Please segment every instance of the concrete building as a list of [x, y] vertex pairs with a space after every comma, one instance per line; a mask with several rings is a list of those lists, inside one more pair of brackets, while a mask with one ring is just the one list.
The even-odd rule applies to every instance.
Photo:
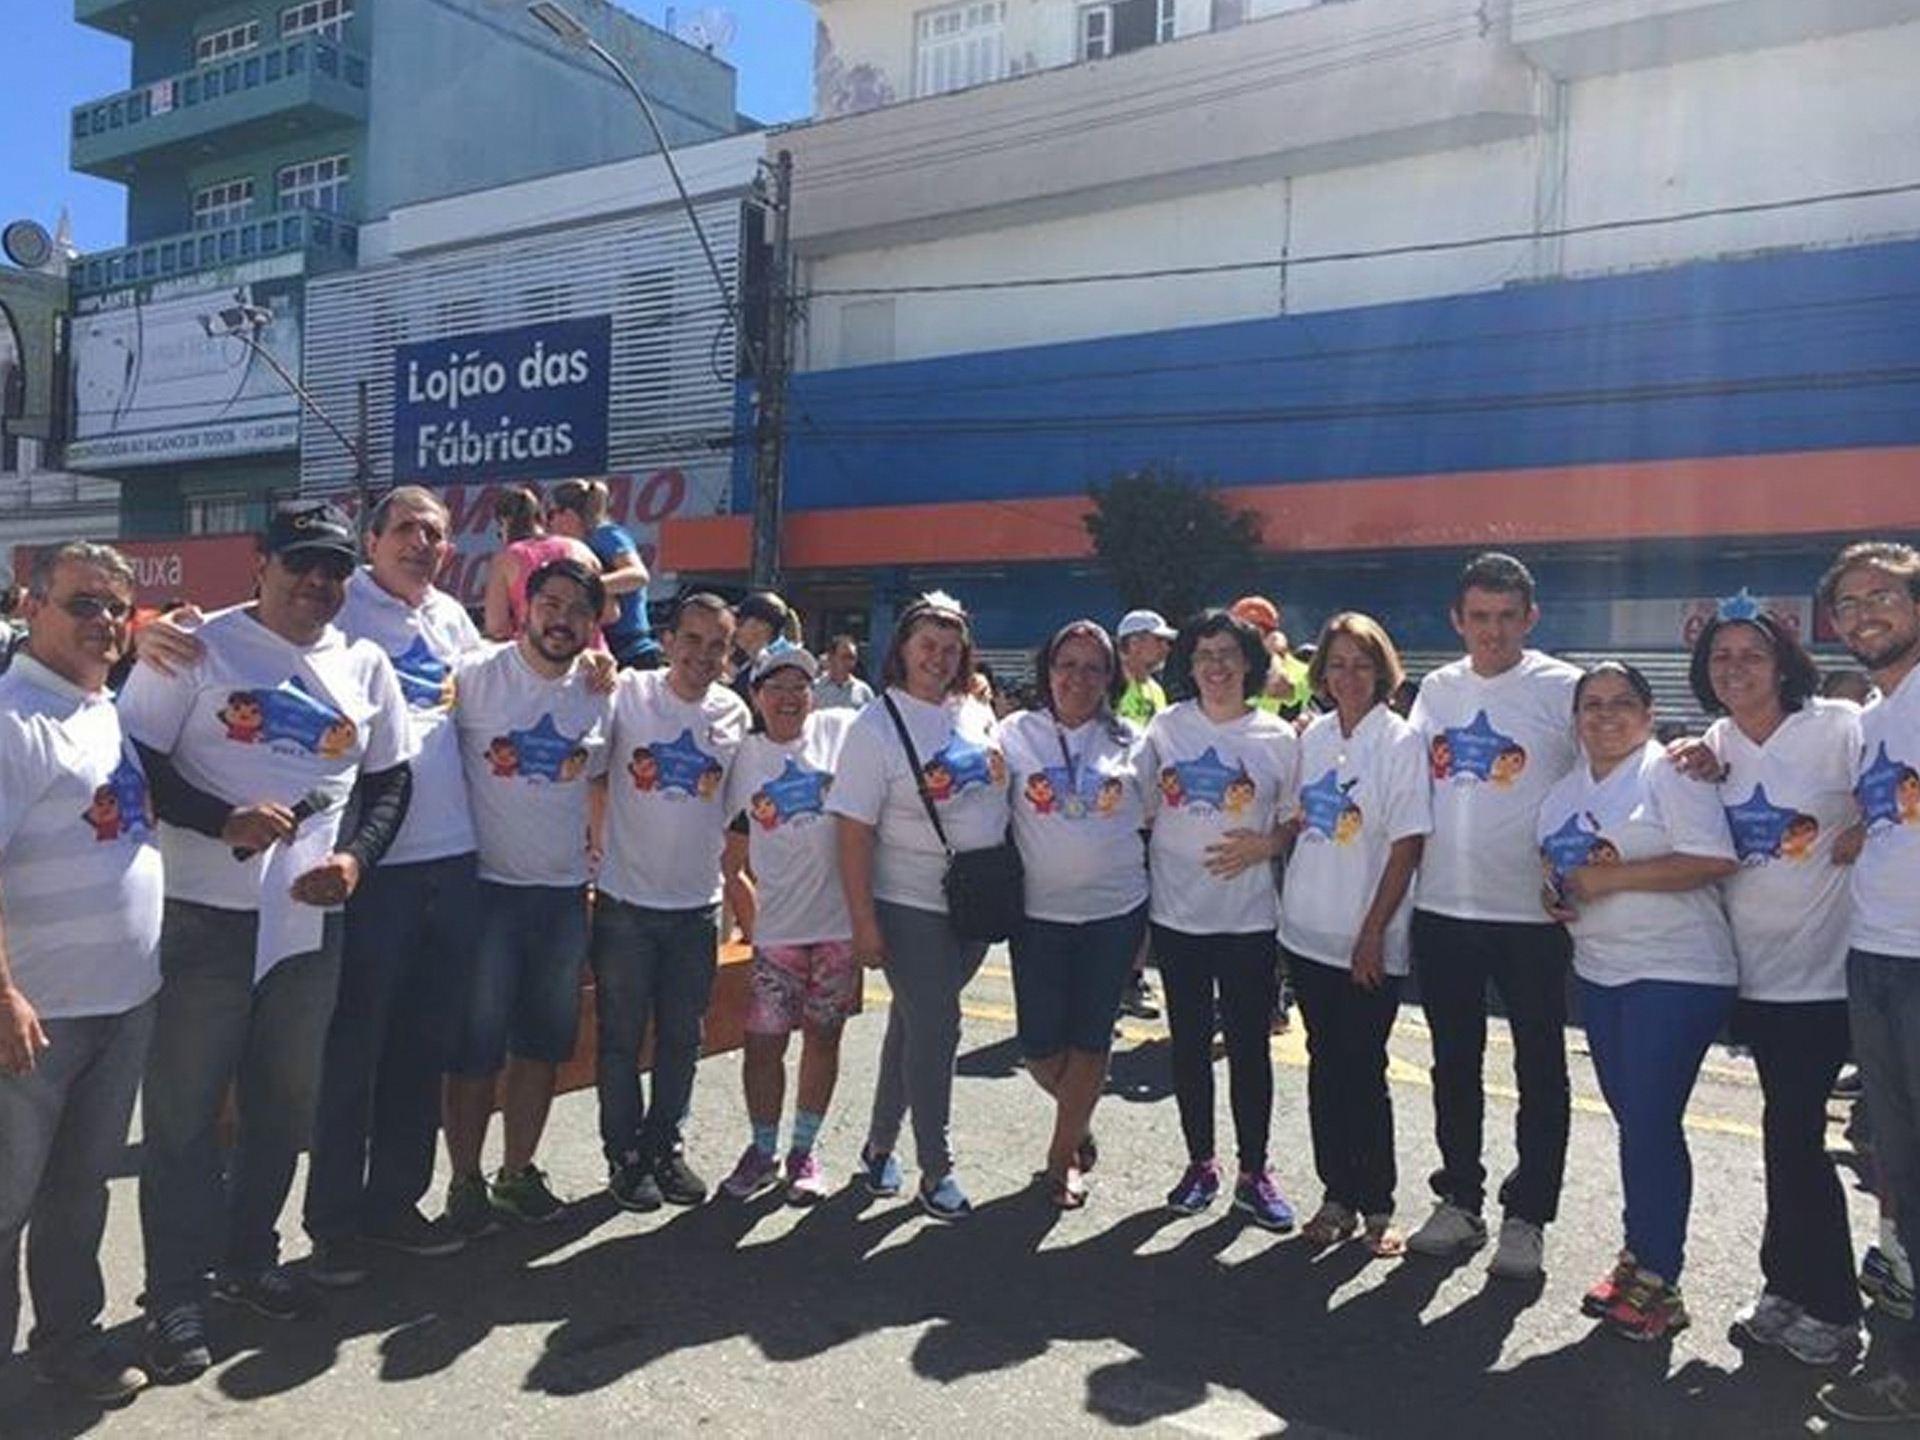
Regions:
[[[1152, 464], [1216, 479], [1265, 517], [1270, 563], [1246, 583], [1283, 596], [1299, 640], [1335, 608], [1375, 609], [1415, 649], [1452, 647], [1443, 605], [1463, 551], [1500, 543], [1537, 561], [1548, 602], [1543, 640], [1566, 649], [1676, 648], [1702, 605], [1746, 587], [1813, 621], [1808, 592], [1836, 535], [1920, 526], [1920, 183], [1910, 77], [1920, 65], [1920, 0], [1357, 0], [1312, 4], [1224, 0], [978, 0], [921, 10], [887, 0], [818, 0], [817, 119], [772, 140], [795, 154], [793, 230], [805, 307], [789, 461], [785, 559], [802, 599], [884, 620], [895, 597], [937, 579], [978, 605], [989, 644], [1025, 643], [1071, 615], [1112, 609], [1080, 522], [1088, 485]], [[689, 570], [738, 571], [747, 552], [737, 519], [671, 528], [667, 559]]]
[[[236, 304], [261, 308], [273, 317], [256, 337], [291, 373], [300, 374], [307, 282], [356, 264], [362, 227], [400, 208], [644, 153], [654, 147], [627, 94], [591, 57], [564, 47], [512, 0], [75, 0], [76, 20], [132, 42], [130, 88], [76, 107], [71, 138], [73, 168], [128, 185], [128, 245], [84, 258], [73, 271], [71, 467], [124, 479], [123, 522], [127, 534], [211, 533], [256, 525], [269, 496], [297, 489], [300, 404], [244, 339], [209, 337], [203, 317]], [[573, 11], [648, 89], [671, 144], [697, 143], [739, 131], [732, 67], [601, 0], [567, 0]], [[352, 404], [334, 417], [349, 429], [357, 422]]]

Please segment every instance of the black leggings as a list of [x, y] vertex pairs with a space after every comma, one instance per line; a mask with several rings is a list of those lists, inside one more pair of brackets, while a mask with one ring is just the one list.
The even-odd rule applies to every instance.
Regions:
[[1277, 995], [1276, 940], [1271, 932], [1195, 935], [1153, 925], [1154, 953], [1160, 964], [1171, 1037], [1173, 1083], [1189, 1161], [1196, 1163], [1215, 1159], [1212, 1041], [1217, 1023], [1225, 1039], [1239, 1167], [1244, 1173], [1257, 1173], [1266, 1167], [1273, 1094], [1269, 1025]]

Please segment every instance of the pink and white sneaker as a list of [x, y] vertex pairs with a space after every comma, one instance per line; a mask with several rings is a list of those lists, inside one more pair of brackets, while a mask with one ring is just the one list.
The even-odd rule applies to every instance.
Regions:
[[791, 1151], [786, 1158], [787, 1203], [797, 1206], [810, 1206], [819, 1203], [829, 1196], [828, 1186], [819, 1163], [813, 1151]]

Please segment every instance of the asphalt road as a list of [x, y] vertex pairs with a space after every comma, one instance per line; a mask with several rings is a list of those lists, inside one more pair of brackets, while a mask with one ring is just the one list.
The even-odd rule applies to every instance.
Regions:
[[[1182, 1163], [1161, 1024], [1127, 1022], [1098, 1119], [1102, 1156], [1087, 1209], [1060, 1216], [1030, 1183], [1045, 1144], [1046, 1107], [1018, 1068], [1004, 955], [996, 954], [969, 995], [955, 1114], [962, 1171], [978, 1211], [954, 1227], [850, 1187], [812, 1211], [717, 1200], [695, 1210], [625, 1215], [604, 1198], [590, 1093], [559, 1101], [542, 1158], [561, 1193], [577, 1200], [560, 1223], [498, 1235], [448, 1260], [394, 1259], [362, 1289], [331, 1297], [323, 1316], [285, 1326], [215, 1308], [216, 1369], [194, 1385], [157, 1389], [108, 1414], [37, 1387], [18, 1363], [0, 1371], [0, 1437], [235, 1435], [325, 1437], [642, 1434], [1024, 1436], [1135, 1429], [1155, 1435], [1341, 1437], [1771, 1437], [1820, 1433], [1811, 1397], [1824, 1378], [1775, 1353], [1746, 1357], [1726, 1340], [1727, 1321], [1755, 1292], [1763, 1197], [1757, 1085], [1747, 1062], [1715, 1049], [1688, 1117], [1697, 1181], [1685, 1288], [1696, 1325], [1669, 1344], [1633, 1345], [1595, 1330], [1576, 1305], [1620, 1245], [1614, 1134], [1576, 1033], [1573, 1144], [1562, 1219], [1550, 1232], [1544, 1284], [1488, 1281], [1478, 1260], [1371, 1262], [1352, 1244], [1324, 1253], [1243, 1225], [1222, 1207], [1196, 1220], [1168, 1215], [1159, 1204]], [[1434, 1164], [1424, 1028], [1410, 1006], [1392, 1042], [1402, 1214], [1410, 1228], [1427, 1210], [1424, 1177]], [[859, 1148], [885, 1000], [876, 984], [869, 1013], [849, 1027], [842, 1095], [821, 1142], [832, 1170], [846, 1175]], [[1277, 1040], [1276, 1168], [1303, 1210], [1317, 1200], [1306, 1137], [1304, 1049], [1298, 1028]], [[690, 1135], [692, 1160], [717, 1182], [746, 1139], [735, 1059], [703, 1065]], [[140, 1275], [132, 1147], [115, 1191], [107, 1250], [111, 1323], [131, 1322]], [[1497, 1177], [1511, 1160], [1511, 1057], [1497, 1031], [1488, 1065], [1490, 1169]], [[1873, 1224], [1871, 1201], [1854, 1193], [1855, 1238], [1864, 1245]], [[295, 1204], [284, 1232], [301, 1255]]]

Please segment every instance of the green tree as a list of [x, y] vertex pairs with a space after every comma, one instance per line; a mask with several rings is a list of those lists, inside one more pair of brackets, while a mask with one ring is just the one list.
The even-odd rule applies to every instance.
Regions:
[[1216, 483], [1149, 466], [1089, 488], [1095, 508], [1083, 517], [1101, 567], [1110, 577], [1125, 608], [1152, 607], [1176, 622], [1208, 603], [1226, 603], [1257, 566], [1262, 538], [1262, 517], [1254, 510], [1232, 507]]

